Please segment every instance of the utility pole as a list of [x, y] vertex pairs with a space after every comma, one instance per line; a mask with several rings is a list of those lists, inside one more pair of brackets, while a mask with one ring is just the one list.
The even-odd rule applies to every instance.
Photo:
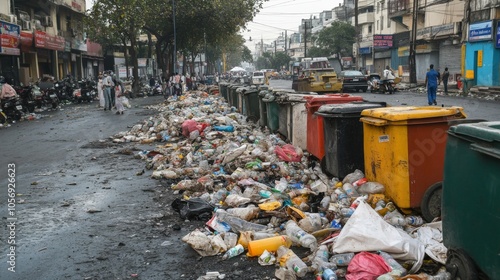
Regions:
[[287, 46], [287, 30], [285, 30], [285, 52], [286, 54], [288, 49]]
[[307, 20], [305, 20], [304, 23], [304, 57], [307, 57]]
[[410, 48], [410, 55], [409, 59], [410, 73], [410, 83], [412, 84], [416, 84], [417, 82], [416, 71], [416, 39], [417, 31], [418, 9], [418, 0], [413, 0], [413, 16], [411, 37]]
[[360, 57], [359, 52], [360, 46], [359, 37], [360, 35], [358, 23], [358, 13], [359, 15], [358, 8], [358, 0], [355, 0], [354, 2], [355, 8], [354, 6], [355, 16], [355, 25], [356, 43], [356, 70], [359, 70], [360, 68], [359, 61]]

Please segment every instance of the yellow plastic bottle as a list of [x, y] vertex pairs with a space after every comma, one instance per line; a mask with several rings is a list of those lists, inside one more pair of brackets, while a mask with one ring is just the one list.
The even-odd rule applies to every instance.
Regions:
[[292, 241], [288, 236], [284, 235], [279, 235], [281, 236], [276, 236], [258, 240], [253, 240], [248, 243], [248, 249], [247, 256], [252, 257], [260, 256], [265, 250], [272, 252], [276, 252], [280, 246], [284, 246], [288, 248], [292, 245]]

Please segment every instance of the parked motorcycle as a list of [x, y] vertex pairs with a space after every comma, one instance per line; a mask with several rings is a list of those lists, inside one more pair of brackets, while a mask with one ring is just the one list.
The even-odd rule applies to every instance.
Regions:
[[35, 108], [35, 99], [33, 93], [33, 87], [31, 86], [17, 86], [19, 87], [14, 87], [19, 97], [20, 102], [22, 107], [22, 111], [25, 113], [33, 113]]
[[387, 80], [381, 80], [381, 78], [380, 74], [376, 73], [371, 73], [368, 77], [368, 82], [370, 91], [372, 92], [376, 92], [392, 94], [397, 90], [397, 84], [401, 79], [399, 78]]
[[17, 96], [15, 97], [11, 97], [0, 100], [0, 110], [1, 114], [0, 118], [0, 122], [3, 123], [14, 121], [19, 121], [21, 118], [23, 114], [22, 112], [23, 108], [21, 103], [18, 97]]
[[162, 88], [161, 83], [160, 85], [157, 81], [154, 86], [150, 88], [150, 90], [148, 94], [150, 96], [159, 95], [163, 95]]
[[95, 83], [91, 80], [87, 79], [88, 80], [82, 80], [78, 82], [80, 90], [79, 95], [77, 94], [81, 101], [79, 103], [82, 101], [89, 102], [93, 102], [97, 95], [97, 87]]

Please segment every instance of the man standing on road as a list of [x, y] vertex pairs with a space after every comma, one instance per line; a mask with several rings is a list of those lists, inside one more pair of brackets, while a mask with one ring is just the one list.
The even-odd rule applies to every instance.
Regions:
[[105, 102], [104, 111], [109, 110], [111, 111], [112, 105], [111, 93], [111, 89], [114, 85], [111, 77], [108, 73], [109, 72], [104, 72], [104, 76], [102, 84], [103, 84], [103, 91]]
[[439, 73], [435, 70], [434, 71], [434, 66], [432, 63], [430, 66], [430, 70], [426, 73], [425, 83], [427, 87], [428, 103], [428, 105], [433, 105], [431, 104], [437, 105], [436, 96], [437, 89], [439, 77]]

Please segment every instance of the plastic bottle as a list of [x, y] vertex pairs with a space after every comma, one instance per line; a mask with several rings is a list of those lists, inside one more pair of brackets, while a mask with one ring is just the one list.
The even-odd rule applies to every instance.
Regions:
[[400, 264], [389, 254], [383, 251], [378, 251], [378, 254], [382, 257], [383, 257], [386, 262], [392, 269], [392, 271], [388, 274], [395, 276], [400, 276], [398, 277], [404, 276], [407, 274], [407, 270]]
[[322, 275], [322, 279], [325, 280], [337, 280], [338, 278], [336, 274], [333, 270], [329, 268], [325, 268], [323, 271]]
[[343, 186], [343, 188], [346, 193], [348, 197], [358, 197], [359, 195], [353, 185], [349, 183], [345, 183]]
[[212, 129], [216, 131], [233, 132], [234, 132], [234, 126], [230, 125], [225, 125], [227, 126], [213, 126]]
[[308, 268], [306, 264], [290, 249], [284, 246], [280, 246], [277, 251], [278, 258], [281, 266], [285, 266], [290, 270], [294, 271], [298, 277], [304, 277], [308, 271]]
[[317, 242], [316, 238], [312, 235], [306, 232], [297, 225], [295, 221], [291, 220], [289, 220], [286, 224], [285, 228], [286, 230], [286, 234], [290, 237], [292, 241], [299, 244], [303, 247], [314, 249], [317, 247]]
[[222, 258], [224, 260], [226, 260], [232, 258], [241, 254], [244, 252], [244, 247], [240, 244], [239, 244], [234, 247], [233, 247], [226, 251]]
[[346, 193], [342, 193], [338, 195], [338, 200], [339, 204], [346, 206], [349, 206], [351, 204], [350, 201], [350, 200]]
[[331, 199], [330, 196], [326, 196], [321, 200], [320, 205], [322, 210], [325, 211], [328, 209], [330, 202]]
[[341, 254], [337, 254], [332, 256], [329, 261], [337, 265], [338, 266], [348, 266], [350, 262], [353, 258], [355, 255], [355, 253], [343, 253]]
[[265, 231], [267, 228], [267, 226], [249, 222], [229, 214], [225, 210], [221, 209], [217, 209], [216, 211], [216, 215], [218, 219], [222, 222], [224, 222], [230, 226], [231, 230], [236, 231], [234, 232], [251, 231]]
[[437, 274], [433, 276], [429, 276], [428, 279], [431, 280], [451, 280], [451, 274], [445, 270], [440, 270]]
[[253, 240], [248, 243], [248, 249], [247, 256], [252, 257], [259, 256], [266, 250], [269, 252], [276, 252], [280, 246], [284, 246], [288, 248], [293, 244], [291, 240], [288, 236], [283, 235], [279, 236], [275, 236], [258, 240]]
[[326, 245], [323, 245], [319, 246], [316, 252], [311, 266], [314, 271], [322, 271], [327, 268], [332, 269], [336, 269], [336, 265], [328, 261], [329, 257], [328, 247]]
[[346, 218], [351, 217], [355, 210], [354, 208], [350, 207], [348, 208], [342, 208], [340, 211], [341, 215]]
[[259, 194], [262, 198], [266, 198], [266, 199], [270, 197], [271, 197], [272, 194], [273, 193], [267, 190], [261, 190], [260, 189]]
[[422, 217], [418, 216], [408, 216], [405, 218], [407, 225], [419, 226], [423, 224], [423, 220]]

